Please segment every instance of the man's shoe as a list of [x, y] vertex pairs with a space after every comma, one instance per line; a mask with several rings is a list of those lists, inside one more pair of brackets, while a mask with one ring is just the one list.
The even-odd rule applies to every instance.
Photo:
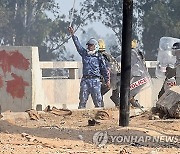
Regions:
[[119, 98], [115, 98], [111, 96], [110, 98], [114, 103], [116, 107], [120, 106], [120, 98], [118, 97]]
[[85, 109], [87, 107], [82, 106], [78, 106], [78, 109]]
[[140, 105], [138, 101], [139, 100], [134, 100], [136, 101], [130, 101], [130, 102], [133, 107], [142, 108], [144, 107]]

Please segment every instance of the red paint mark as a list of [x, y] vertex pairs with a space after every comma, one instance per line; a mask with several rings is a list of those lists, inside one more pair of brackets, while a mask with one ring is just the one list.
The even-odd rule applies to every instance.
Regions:
[[176, 82], [174, 81], [169, 81], [171, 82], [167, 82], [167, 86], [169, 87], [176, 86]]
[[11, 95], [14, 99], [15, 97], [18, 98], [23, 98], [23, 97], [25, 94], [25, 86], [29, 86], [28, 82], [24, 81], [22, 77], [16, 75], [16, 74], [13, 73], [11, 74], [14, 79], [12, 80], [7, 81], [7, 86], [6, 91], [11, 94]]
[[2, 69], [4, 74], [8, 73], [6, 72], [11, 72], [11, 66], [13, 66], [18, 69], [22, 70], [26, 70], [28, 69], [30, 64], [29, 60], [25, 58], [22, 54], [17, 51], [12, 51], [6, 52], [5, 50], [1, 50], [3, 51], [0, 51], [0, 66]]
[[15, 52], [10, 52], [10, 59], [11, 65], [18, 69], [23, 70], [27, 70], [28, 69], [30, 64], [28, 60], [28, 59], [25, 58], [22, 54], [17, 51], [13, 51]]
[[9, 60], [10, 55], [4, 50], [2, 51], [0, 51], [0, 66], [2, 69], [5, 75], [6, 72], [10, 72], [11, 71], [11, 67], [9, 63], [10, 63]]
[[4, 87], [3, 86], [3, 83], [2, 76], [0, 76], [0, 88]]

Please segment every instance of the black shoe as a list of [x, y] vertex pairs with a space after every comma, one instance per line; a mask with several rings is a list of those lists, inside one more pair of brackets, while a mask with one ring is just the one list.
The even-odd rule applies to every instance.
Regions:
[[85, 109], [87, 107], [82, 106], [78, 106], [78, 109]]
[[115, 98], [111, 96], [110, 98], [114, 103], [116, 107], [120, 106], [120, 98], [118, 97], [119, 98]]
[[136, 100], [132, 102], [131, 100], [131, 104], [133, 107], [142, 108], [144, 107], [140, 105], [138, 101], [139, 100]]
[[95, 126], [96, 124], [100, 124], [100, 122], [99, 122], [94, 119], [90, 120], [88, 120], [88, 126]]

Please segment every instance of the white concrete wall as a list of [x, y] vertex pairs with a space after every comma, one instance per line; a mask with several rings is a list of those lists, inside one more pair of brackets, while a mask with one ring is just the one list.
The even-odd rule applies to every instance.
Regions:
[[[55, 106], [59, 108], [77, 109], [78, 108], [79, 100], [80, 80], [81, 79], [72, 80], [74, 79], [43, 79], [43, 88], [49, 101], [49, 105], [51, 106]], [[146, 109], [150, 108], [154, 106], [155, 106], [155, 102], [157, 101], [157, 97], [162, 85], [163, 81], [158, 79], [154, 79], [156, 78], [152, 79], [153, 86], [145, 89], [138, 94], [135, 98], [138, 99], [139, 103]], [[111, 90], [104, 96], [104, 100], [105, 108], [113, 108], [114, 106], [114, 104], [110, 98], [112, 92]], [[94, 105], [91, 96], [89, 96], [89, 99], [88, 99], [86, 108], [91, 109], [89, 108], [94, 108]]]
[[[39, 56], [37, 47], [17, 47], [1, 46], [0, 49], [0, 104], [3, 111], [9, 110], [14, 111], [24, 111], [32, 108], [35, 109], [38, 104], [42, 105], [43, 110], [47, 105], [54, 106], [61, 108], [78, 109], [79, 99], [80, 82], [79, 75], [77, 70], [82, 67], [81, 62], [39, 62]], [[163, 82], [153, 78], [153, 87], [145, 90], [137, 95], [136, 97], [142, 105], [146, 108], [152, 107], [154, 105], [157, 98], [157, 95], [161, 87]], [[70, 70], [70, 74], [69, 79], [42, 79], [42, 68], [66, 68]], [[104, 97], [105, 108], [109, 108], [114, 107], [114, 103], [110, 99], [111, 93], [111, 89]], [[90, 95], [87, 104], [87, 108], [95, 108]]]
[[[77, 109], [78, 108], [79, 100], [80, 80], [81, 79], [74, 79], [76, 80], [70, 79], [43, 79], [43, 88], [45, 91], [46, 95], [48, 98], [50, 103], [49, 105], [58, 107], [59, 108]], [[157, 101], [157, 97], [162, 85], [163, 81], [162, 81], [158, 79], [152, 79], [153, 85], [154, 86], [145, 89], [136, 96], [136, 98], [143, 107], [147, 109], [152, 107], [155, 106], [155, 102]], [[104, 96], [104, 100], [105, 108], [110, 108], [114, 107], [114, 103], [112, 102], [110, 98], [112, 92], [111, 90]], [[86, 108], [94, 108], [94, 105], [91, 96], [89, 96], [89, 99], [88, 99]]]
[[[43, 88], [49, 101], [49, 105], [51, 106], [55, 106], [58, 108], [78, 109], [79, 99], [80, 83], [80, 79], [43, 79]], [[111, 92], [110, 90], [104, 97], [104, 99], [105, 107], [108, 108], [114, 107], [114, 103], [110, 100]], [[91, 96], [89, 96], [89, 98], [87, 102], [87, 106], [85, 107], [89, 108], [87, 109], [94, 108], [94, 105]]]
[[36, 107], [38, 104], [42, 105], [43, 110], [49, 103], [49, 100], [48, 100], [46, 95], [42, 86], [42, 72], [40, 68], [39, 56], [38, 49], [37, 47], [32, 47], [32, 70], [31, 68], [32, 74], [32, 94], [31, 98], [32, 96], [31, 107], [32, 109], [36, 109]]
[[[58, 107], [59, 108], [77, 109], [78, 108], [79, 100], [80, 80], [77, 76], [78, 75], [74, 75], [74, 79], [52, 79], [54, 78], [47, 79], [43, 79], [43, 89], [44, 89], [50, 103], [49, 105]], [[138, 99], [140, 104], [145, 108], [150, 108], [155, 105], [156, 100], [157, 102], [157, 97], [158, 93], [160, 90], [163, 82], [161, 80], [157, 79], [152, 79], [153, 86], [146, 89], [139, 93], [136, 97], [136, 99]], [[77, 69], [82, 67], [81, 63], [75, 62], [40, 62], [41, 69], [46, 68], [67, 68], [71, 69], [73, 75], [74, 74], [78, 74]], [[104, 96], [104, 100], [105, 108], [110, 108], [114, 107], [114, 103], [112, 102], [110, 98], [112, 92], [111, 90]], [[94, 108], [94, 104], [90, 95], [89, 98], [87, 102], [86, 108]], [[148, 68], [154, 68], [156, 64], [156, 62], [151, 62], [149, 61], [147, 62]]]
[[77, 109], [79, 100], [80, 79], [43, 79], [42, 82], [44, 91], [48, 100], [50, 107], [55, 106], [58, 108], [64, 108], [73, 109]]
[[24, 111], [30, 109], [35, 108], [37, 104], [42, 104], [44, 108], [47, 104], [47, 100], [45, 100], [45, 96], [43, 94], [44, 92], [42, 88], [42, 79], [40, 69], [38, 49], [37, 47], [28, 47], [8, 46], [1, 46], [0, 49], [0, 99], [1, 97], [0, 104], [3, 112], [4, 111], [8, 110], [15, 111]]

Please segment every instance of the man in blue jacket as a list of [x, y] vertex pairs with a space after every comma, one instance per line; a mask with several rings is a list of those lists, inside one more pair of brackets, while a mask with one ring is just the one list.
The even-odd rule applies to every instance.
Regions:
[[110, 87], [110, 81], [107, 67], [104, 59], [101, 54], [98, 53], [99, 47], [98, 42], [93, 38], [92, 38], [86, 43], [87, 47], [87, 49], [83, 48], [80, 43], [77, 36], [74, 35], [74, 29], [71, 27], [68, 28], [68, 29], [72, 37], [74, 43], [78, 52], [81, 56], [82, 57], [83, 69], [83, 76], [81, 80], [80, 87], [80, 91], [79, 98], [80, 100], [78, 109], [81, 109], [86, 108], [86, 104], [88, 99], [89, 94], [91, 94], [93, 101], [94, 104], [96, 108], [103, 107], [102, 103], [101, 88], [101, 84], [100, 79], [101, 75], [102, 75], [104, 79], [107, 86], [108, 87]]

